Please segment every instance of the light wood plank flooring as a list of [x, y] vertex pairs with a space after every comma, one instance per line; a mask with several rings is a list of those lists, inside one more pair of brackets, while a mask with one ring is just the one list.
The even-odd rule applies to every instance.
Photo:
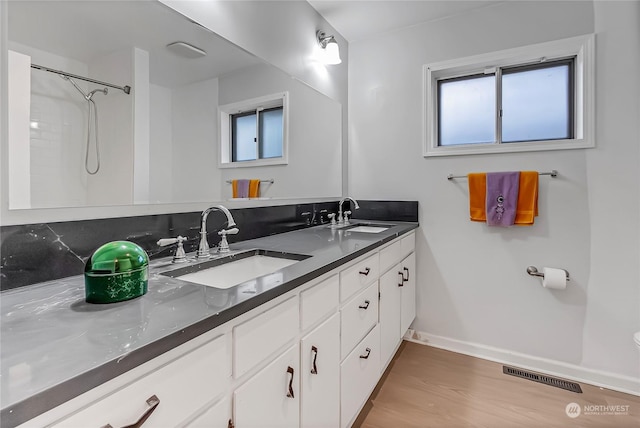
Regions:
[[[577, 393], [503, 374], [501, 364], [410, 342], [404, 342], [354, 425], [363, 428], [439, 427], [531, 428], [546, 427], [640, 427], [640, 397], [609, 390], [581, 383], [583, 394]], [[585, 405], [602, 406], [628, 406], [626, 414], [612, 415], [599, 414], [595, 407], [587, 415], [583, 410]], [[565, 410], [568, 403], [578, 403], [582, 413], [576, 418], [569, 418]]]

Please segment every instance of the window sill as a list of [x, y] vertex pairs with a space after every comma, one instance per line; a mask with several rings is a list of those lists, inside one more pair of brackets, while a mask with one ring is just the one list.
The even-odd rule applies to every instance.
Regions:
[[476, 144], [451, 146], [427, 147], [423, 154], [424, 157], [488, 154], [495, 153], [511, 153], [543, 151], [580, 149], [592, 148], [596, 146], [592, 140], [580, 139], [573, 139], [569, 140], [536, 141], [517, 143], [489, 144]]
[[248, 167], [256, 167], [278, 165], [287, 165], [288, 163], [287, 159], [281, 158], [275, 159], [263, 159], [251, 161], [236, 162], [228, 163], [220, 163], [219, 166], [222, 169], [228, 169]]

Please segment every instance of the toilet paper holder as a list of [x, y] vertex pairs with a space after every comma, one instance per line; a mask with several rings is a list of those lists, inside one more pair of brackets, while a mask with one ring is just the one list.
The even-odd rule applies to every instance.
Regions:
[[[526, 270], [529, 275], [544, 278], [544, 273], [538, 271], [538, 269], [534, 266], [528, 266]], [[570, 276], [568, 271], [563, 269], [566, 275], [566, 280], [568, 281], [570, 280]]]

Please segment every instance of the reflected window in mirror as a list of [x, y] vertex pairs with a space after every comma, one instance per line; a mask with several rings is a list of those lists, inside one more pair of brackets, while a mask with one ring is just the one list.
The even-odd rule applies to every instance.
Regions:
[[221, 167], [239, 167], [287, 164], [287, 121], [288, 113], [287, 92], [281, 93], [220, 106], [221, 152]]
[[231, 115], [231, 128], [232, 162], [238, 162], [251, 161], [262, 159], [278, 158], [282, 157], [283, 119], [283, 106], [265, 109], [261, 108]]

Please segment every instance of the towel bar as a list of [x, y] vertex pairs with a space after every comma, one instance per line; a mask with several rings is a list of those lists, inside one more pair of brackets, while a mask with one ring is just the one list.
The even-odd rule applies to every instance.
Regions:
[[[558, 170], [551, 170], [553, 171], [545, 172], [540, 172], [537, 174], [542, 175], [547, 175], [553, 177], [551, 178], [556, 178], [558, 174]], [[467, 175], [459, 175], [449, 174], [446, 179], [450, 180], [460, 178], [467, 178]]]
[[[268, 179], [266, 180], [260, 180], [261, 183], [268, 183], [272, 184], [276, 181], [273, 179]], [[227, 185], [228, 184], [232, 184], [233, 180], [226, 180]]]

